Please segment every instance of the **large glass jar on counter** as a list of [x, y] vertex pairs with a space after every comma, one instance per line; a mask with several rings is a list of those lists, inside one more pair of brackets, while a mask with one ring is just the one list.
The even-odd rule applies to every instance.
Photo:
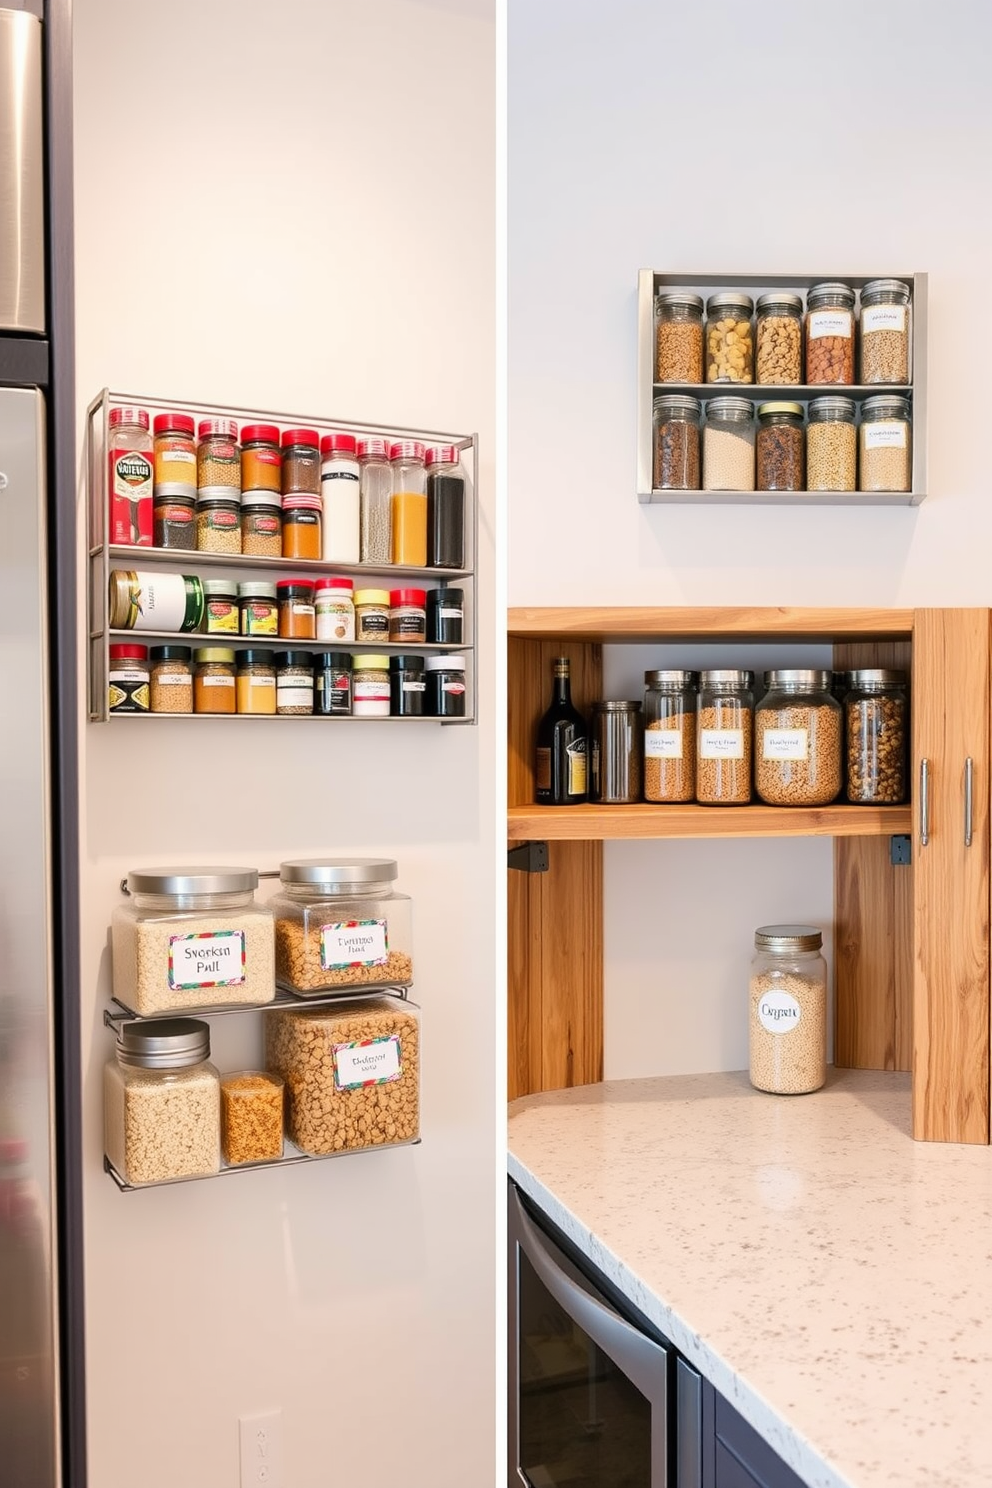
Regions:
[[855, 425], [855, 406], [853, 400], [846, 397], [828, 395], [811, 400], [808, 406], [808, 421], [806, 433], [806, 490], [811, 491], [854, 491], [857, 487], [857, 437]]
[[272, 913], [254, 900], [258, 877], [256, 869], [198, 867], [132, 871], [126, 879], [130, 902], [115, 909], [112, 921], [113, 995], [118, 1002], [143, 1017], [173, 1010], [225, 1005], [261, 1005], [272, 1001], [275, 993], [273, 927]]
[[756, 308], [755, 346], [755, 380], [756, 384], [795, 385], [802, 382], [802, 351], [803, 305], [802, 297], [797, 294], [777, 291], [759, 297]]
[[848, 674], [849, 689], [844, 697], [848, 800], [855, 803], [894, 804], [904, 801], [906, 793], [906, 768], [909, 719], [905, 672], [885, 669], [857, 669]]
[[862, 420], [859, 433], [859, 490], [866, 492], [907, 492], [911, 489], [912, 475], [910, 406], [907, 398], [896, 395], [877, 395], [865, 400], [862, 409]]
[[791, 402], [769, 402], [758, 405], [758, 425], [756, 439], [756, 489], [763, 491], [802, 491], [805, 483], [805, 446], [802, 405]]
[[680, 383], [699, 384], [703, 382], [703, 299], [696, 294], [683, 292], [665, 292], [657, 295], [655, 303], [656, 337], [655, 381], [659, 383]]
[[703, 435], [703, 490], [753, 491], [755, 482], [755, 430], [752, 403], [746, 398], [728, 396], [710, 399], [706, 406], [706, 423]]
[[754, 301], [748, 296], [734, 291], [709, 296], [706, 307], [706, 382], [711, 383], [752, 383], [754, 371], [751, 319]]
[[653, 470], [653, 487], [659, 490], [700, 490], [700, 403], [696, 398], [680, 395], [664, 395], [655, 398], [653, 408], [654, 447]]
[[649, 802], [666, 803], [691, 802], [695, 799], [696, 777], [696, 702], [699, 673], [680, 669], [645, 671], [644, 722], [644, 799]]
[[701, 671], [697, 736], [696, 799], [702, 804], [748, 804], [751, 798], [751, 771], [753, 740], [753, 673], [749, 670], [720, 669]]
[[826, 282], [812, 287], [808, 292], [805, 334], [806, 380], [808, 384], [854, 384], [854, 347], [855, 341], [854, 292], [849, 285], [838, 282]]
[[346, 859], [296, 859], [280, 864], [281, 892], [272, 899], [276, 940], [276, 973], [280, 987], [304, 996], [353, 987], [403, 987], [412, 983], [412, 909], [409, 897], [392, 889], [398, 872], [395, 860], [370, 858]]
[[764, 680], [767, 691], [755, 710], [755, 782], [758, 795], [768, 804], [782, 806], [812, 806], [828, 804], [836, 798], [842, 789], [842, 712], [832, 693], [832, 672], [812, 668], [766, 671]]
[[755, 933], [755, 954], [752, 960], [749, 990], [749, 1075], [754, 1088], [776, 1094], [801, 1094], [818, 1090], [826, 1079], [826, 1020], [827, 986], [826, 966], [821, 953], [822, 933], [814, 926], [783, 924], [760, 927]]
[[119, 1029], [115, 1057], [104, 1068], [104, 1123], [106, 1156], [120, 1178], [132, 1187], [216, 1174], [220, 1169], [220, 1081], [217, 1069], [210, 1062], [210, 1032], [208, 1024], [194, 1019], [165, 1019], [147, 1025], [125, 1024]]
[[865, 384], [904, 384], [909, 382], [910, 356], [909, 285], [896, 279], [880, 279], [868, 282], [861, 291], [861, 381]]

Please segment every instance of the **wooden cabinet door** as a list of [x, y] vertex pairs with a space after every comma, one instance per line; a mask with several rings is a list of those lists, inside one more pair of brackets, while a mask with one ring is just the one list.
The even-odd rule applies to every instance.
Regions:
[[[914, 832], [913, 1135], [924, 1140], [978, 1143], [989, 1142], [990, 715], [990, 611], [977, 609], [921, 610], [914, 614], [912, 683]], [[970, 824], [966, 819], [970, 792]]]

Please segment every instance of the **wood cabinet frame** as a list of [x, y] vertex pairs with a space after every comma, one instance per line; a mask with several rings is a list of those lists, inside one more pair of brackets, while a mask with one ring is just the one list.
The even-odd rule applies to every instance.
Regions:
[[[834, 837], [835, 1063], [849, 1067], [912, 1070], [913, 1134], [923, 1140], [989, 1143], [990, 699], [990, 612], [985, 609], [939, 609], [631, 608], [517, 608], [508, 615], [508, 837], [511, 845], [534, 839], [548, 843], [548, 872], [509, 872], [509, 1097], [602, 1079], [603, 1008], [602, 839], [823, 835]], [[571, 657], [575, 704], [586, 710], [601, 692], [603, 644], [713, 640], [810, 641], [833, 644], [835, 667], [886, 665], [912, 669], [912, 805], [885, 807], [834, 806], [815, 808], [656, 806], [542, 808], [534, 805], [533, 734], [545, 705], [551, 658], [563, 650]], [[892, 865], [892, 838], [910, 833], [912, 865]], [[928, 778], [928, 841], [922, 842], [919, 780], [925, 761]], [[971, 821], [966, 835], [966, 793], [970, 781]]]

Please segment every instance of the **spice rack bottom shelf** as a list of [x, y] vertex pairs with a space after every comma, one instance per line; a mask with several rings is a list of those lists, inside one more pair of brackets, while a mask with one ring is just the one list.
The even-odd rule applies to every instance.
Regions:
[[640, 504], [748, 506], [757, 505], [818, 506], [882, 506], [911, 507], [920, 505], [925, 499], [926, 492], [802, 491], [769, 491], [665, 490], [655, 489], [649, 494], [639, 494]]
[[183, 1183], [207, 1181], [246, 1172], [284, 1168], [290, 1166], [320, 1162], [343, 1157], [351, 1157], [396, 1150], [421, 1144], [422, 1138], [418, 1137], [404, 1141], [386, 1143], [364, 1148], [354, 1148], [317, 1157], [300, 1152], [287, 1138], [284, 1143], [284, 1153], [282, 1157], [261, 1162], [222, 1166], [218, 1173], [177, 1178], [141, 1185], [131, 1185], [124, 1180], [107, 1157], [103, 1159], [104, 1170], [122, 1193], [133, 1193], [161, 1187], [173, 1187]]

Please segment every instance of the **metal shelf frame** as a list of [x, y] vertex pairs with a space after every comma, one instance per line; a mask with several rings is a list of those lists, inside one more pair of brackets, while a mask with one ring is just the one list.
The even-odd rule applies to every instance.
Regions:
[[413, 1002], [410, 996], [411, 987], [399, 987], [368, 984], [364, 986], [350, 988], [347, 992], [337, 992], [305, 996], [292, 993], [277, 987], [274, 1000], [263, 1004], [228, 1004], [164, 1010], [160, 1013], [148, 1015], [138, 1014], [117, 1000], [112, 998], [112, 1006], [104, 1009], [103, 1021], [105, 1026], [116, 1031], [123, 1026], [133, 1024], [149, 1024], [179, 1017], [212, 1017], [237, 1014], [264, 1013], [274, 1010], [308, 1010], [318, 1007], [346, 1006], [367, 996], [386, 997], [403, 1002], [419, 1010], [419, 1005]]
[[217, 1173], [191, 1176], [138, 1185], [130, 1185], [122, 1178], [108, 1158], [104, 1156], [103, 1167], [121, 1193], [135, 1193], [160, 1188], [171, 1188], [182, 1184], [202, 1182], [249, 1172], [283, 1169], [290, 1166], [323, 1162], [339, 1158], [366, 1156], [372, 1153], [381, 1153], [421, 1145], [423, 1139], [419, 1136], [413, 1139], [345, 1150], [318, 1156], [303, 1153], [292, 1144], [288, 1138], [284, 1138], [284, 1149], [281, 1157], [260, 1162], [231, 1165], [222, 1164]]

